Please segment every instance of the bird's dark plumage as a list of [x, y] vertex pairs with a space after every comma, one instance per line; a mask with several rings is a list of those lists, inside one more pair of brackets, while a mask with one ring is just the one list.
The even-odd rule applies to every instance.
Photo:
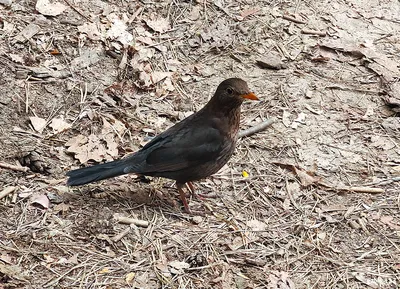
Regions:
[[[72, 186], [81, 185], [129, 173], [142, 175], [162, 177], [176, 180], [182, 198], [182, 186], [186, 183], [204, 178], [217, 172], [229, 159], [233, 153], [237, 139], [240, 117], [240, 107], [244, 99], [258, 100], [256, 96], [250, 92], [246, 82], [237, 78], [232, 78], [224, 81], [219, 85], [214, 95], [206, 105], [199, 111], [183, 120], [157, 136], [137, 152], [123, 159], [71, 171], [67, 173], [69, 177], [67, 184]], [[187, 211], [188, 209], [186, 200], [182, 199]]]

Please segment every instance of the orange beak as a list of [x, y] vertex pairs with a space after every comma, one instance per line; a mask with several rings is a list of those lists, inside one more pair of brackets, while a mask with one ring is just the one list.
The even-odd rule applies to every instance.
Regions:
[[243, 98], [253, 100], [259, 100], [259, 98], [253, 93], [249, 93], [247, 94], [239, 95]]

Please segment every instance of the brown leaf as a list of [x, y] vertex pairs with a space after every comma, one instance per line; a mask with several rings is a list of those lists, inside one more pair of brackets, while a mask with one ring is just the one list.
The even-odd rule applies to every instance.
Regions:
[[253, 8], [247, 9], [243, 11], [242, 12], [240, 15], [242, 18], [243, 19], [249, 16], [257, 13], [260, 9], [261, 8], [255, 7], [257, 8]]
[[321, 179], [318, 177], [313, 176], [313, 174], [309, 172], [302, 169], [297, 169], [299, 168], [294, 167], [294, 170], [296, 174], [299, 178], [302, 185], [302, 186], [307, 187], [313, 184], [318, 183]]
[[47, 16], [56, 16], [62, 14], [67, 7], [67, 6], [61, 3], [57, 2], [51, 2], [48, 0], [37, 0], [35, 8], [40, 13]]
[[42, 208], [44, 209], [48, 209], [49, 207], [50, 202], [48, 198], [45, 194], [39, 194], [41, 195], [36, 195], [32, 197], [32, 205], [38, 205]]
[[153, 20], [149, 19], [145, 20], [146, 24], [153, 30], [157, 32], [163, 33], [169, 29], [170, 27], [168, 19], [162, 18], [158, 18]]
[[61, 118], [54, 118], [49, 125], [49, 126], [53, 129], [54, 133], [58, 133], [66, 130], [70, 128], [71, 128], [71, 124], [67, 123], [64, 119], [60, 117]]
[[101, 33], [98, 28], [96, 23], [84, 23], [84, 24], [77, 27], [78, 31], [81, 33], [85, 33], [89, 39], [96, 41], [101, 39]]
[[341, 40], [328, 40], [330, 41], [323, 42], [320, 46], [335, 50], [344, 52], [352, 54], [358, 57], [367, 57], [366, 61], [364, 61], [364, 65], [372, 70], [376, 73], [384, 78], [388, 83], [400, 77], [400, 63], [396, 62], [395, 59], [390, 59], [383, 54], [373, 49], [374, 48], [367, 47], [353, 43], [347, 43]]
[[43, 131], [46, 126], [47, 122], [45, 119], [38, 117], [29, 117], [30, 121], [35, 131], [39, 132], [40, 134]]
[[392, 216], [381, 216], [380, 221], [384, 224], [391, 228], [392, 229], [397, 230], [395, 231], [400, 230], [400, 224], [398, 225], [396, 225], [394, 221], [394, 217]]

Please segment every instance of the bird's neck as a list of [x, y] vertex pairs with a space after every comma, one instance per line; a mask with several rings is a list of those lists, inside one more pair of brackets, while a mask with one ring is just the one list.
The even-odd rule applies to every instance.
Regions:
[[240, 119], [241, 107], [241, 103], [237, 104], [232, 104], [231, 102], [229, 106], [224, 106], [221, 104], [216, 105], [208, 103], [203, 109], [206, 110], [212, 115], [219, 119], [222, 125], [228, 129], [224, 130], [229, 132], [230, 137], [236, 138], [239, 129]]

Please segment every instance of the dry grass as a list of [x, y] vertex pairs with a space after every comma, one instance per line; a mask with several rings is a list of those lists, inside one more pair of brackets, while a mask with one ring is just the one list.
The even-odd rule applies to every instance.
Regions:
[[[350, 2], [235, 2], [211, 1], [109, 2], [94, 1], [67, 2], [68, 10], [52, 19], [33, 12], [35, 3], [27, 1], [13, 3], [11, 8], [0, 8], [4, 33], [0, 38], [0, 63], [1, 151], [0, 186], [0, 288], [397, 288], [400, 283], [400, 245], [399, 120], [397, 115], [386, 107], [381, 98], [388, 69], [379, 75], [376, 66], [365, 66], [373, 61], [343, 50], [323, 51], [316, 44], [326, 40], [353, 40], [373, 48], [381, 56], [395, 61], [400, 49], [397, 39], [400, 31], [394, 1], [379, 4]], [[80, 165], [66, 150], [67, 141], [79, 135], [103, 135], [104, 120], [125, 125], [123, 133], [116, 130], [114, 139], [120, 156], [136, 150], [153, 136], [204, 105], [220, 81], [233, 75], [246, 79], [262, 101], [244, 105], [242, 127], [246, 129], [270, 118], [277, 118], [272, 127], [240, 140], [234, 157], [219, 173], [196, 184], [197, 190], [217, 196], [203, 201], [193, 198], [190, 207], [206, 212], [205, 216], [191, 216], [183, 212], [172, 182], [161, 179], [140, 180], [128, 175], [71, 190], [65, 186], [65, 171]], [[76, 27], [85, 23], [104, 24], [112, 13], [128, 16], [128, 30], [135, 38], [134, 48], [117, 50], [118, 42], [108, 39], [89, 41]], [[55, 134], [48, 125], [42, 132], [34, 131], [28, 119], [37, 115], [49, 123], [60, 116], [72, 127]], [[274, 58], [285, 61], [289, 68], [281, 70], [266, 70], [256, 66], [256, 60]], [[30, 23], [39, 24], [39, 32], [27, 41], [17, 42], [18, 33]], [[91, 56], [98, 50], [98, 60], [77, 69], [75, 59], [89, 51]], [[146, 82], [153, 71], [172, 72], [155, 84]], [[376, 194], [342, 190], [346, 187], [378, 188], [384, 191]], [[159, 17], [168, 19], [169, 27], [160, 22], [152, 28], [150, 20], [159, 21]], [[22, 172], [18, 159], [31, 167], [28, 172]], [[49, 207], [35, 199], [44, 195], [49, 201]], [[121, 221], [120, 216], [136, 219], [131, 225]], [[45, 76], [37, 71], [49, 67]], [[385, 17], [379, 17], [380, 11], [385, 11]], [[54, 56], [55, 48], [62, 54]]]

